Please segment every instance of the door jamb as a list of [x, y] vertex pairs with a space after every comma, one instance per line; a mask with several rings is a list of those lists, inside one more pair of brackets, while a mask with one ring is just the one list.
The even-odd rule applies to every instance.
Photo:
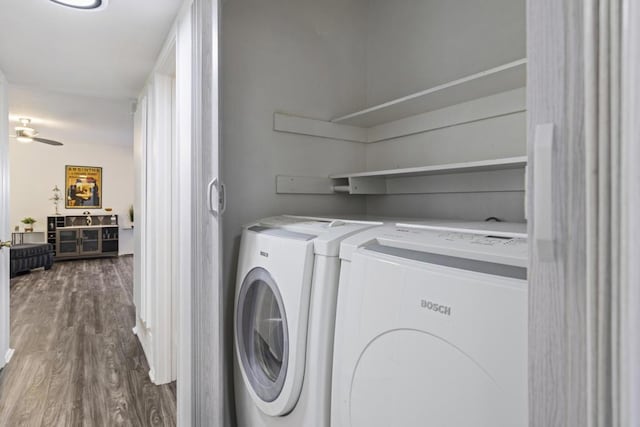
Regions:
[[[4, 75], [0, 70], [0, 140], [4, 143], [0, 143], [0, 170], [6, 175], [6, 180], [0, 177], [0, 194], [4, 194], [8, 202], [9, 186], [8, 137], [9, 132], [8, 119], [9, 110], [8, 107], [8, 81]], [[7, 289], [0, 289], [0, 369], [4, 367], [12, 358], [14, 350], [10, 348], [10, 287], [9, 283], [10, 279], [7, 276]], [[9, 233], [9, 220], [6, 218], [1, 221], [5, 222], [6, 233]], [[9, 210], [9, 205], [4, 206], [4, 203], [0, 199], [0, 209], [4, 209]], [[4, 269], [0, 269], [0, 271], [5, 272], [9, 276], [9, 262]], [[0, 240], [7, 237], [0, 234]], [[4, 229], [0, 224], [0, 230]], [[0, 249], [6, 251], [9, 249]], [[7, 262], [9, 258], [7, 255]]]
[[[192, 126], [193, 92], [192, 83], [193, 79], [192, 64], [193, 53], [192, 32], [193, 9], [192, 2], [188, 1], [177, 22], [176, 47], [176, 141], [174, 164], [177, 171], [177, 187], [179, 191], [174, 202], [178, 207], [178, 238], [173, 255], [177, 255], [177, 276], [181, 279], [178, 285], [178, 302], [177, 331], [178, 335], [177, 368], [177, 426], [191, 426], [194, 412], [193, 404], [192, 375], [193, 342], [192, 337], [192, 250], [193, 217], [192, 164]], [[188, 76], [188, 78], [178, 78], [178, 76]]]

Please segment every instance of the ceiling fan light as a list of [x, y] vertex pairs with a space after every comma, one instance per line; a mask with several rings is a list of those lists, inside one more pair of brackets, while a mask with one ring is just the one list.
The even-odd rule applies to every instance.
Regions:
[[37, 133], [35, 129], [29, 127], [23, 126], [18, 126], [14, 128], [17, 132], [30, 137], [35, 136]]
[[33, 142], [33, 138], [23, 136], [19, 136], [16, 138], [18, 142], [26, 144], [31, 143]]
[[77, 9], [88, 10], [96, 10], [103, 9], [107, 6], [108, 0], [49, 0], [54, 3], [65, 6]]

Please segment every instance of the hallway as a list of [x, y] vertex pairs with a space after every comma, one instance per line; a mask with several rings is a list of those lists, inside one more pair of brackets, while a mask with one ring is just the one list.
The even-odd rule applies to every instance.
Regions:
[[115, 258], [56, 263], [50, 271], [35, 271], [11, 280], [11, 344], [15, 351], [12, 361], [0, 374], [0, 426], [112, 426], [116, 425], [139, 426], [172, 426], [176, 424], [176, 384], [156, 386], [150, 382], [148, 374], [149, 368], [141, 347], [132, 330], [134, 324], [135, 308], [133, 304], [133, 257]]

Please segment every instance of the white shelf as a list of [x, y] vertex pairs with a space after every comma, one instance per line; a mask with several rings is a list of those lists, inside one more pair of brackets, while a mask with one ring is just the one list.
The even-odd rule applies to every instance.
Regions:
[[524, 191], [524, 168], [527, 163], [527, 156], [515, 157], [459, 163], [363, 172], [335, 174], [325, 177], [278, 176], [276, 180], [276, 193], [281, 194], [334, 194], [341, 193], [355, 195], [458, 193], [516, 191]]
[[273, 128], [275, 131], [330, 139], [364, 143], [373, 143], [434, 130], [525, 111], [526, 107], [526, 59], [521, 59], [413, 94], [328, 121], [299, 116], [291, 113], [275, 112]]
[[439, 85], [422, 91], [336, 118], [332, 119], [331, 122], [367, 128], [404, 118], [454, 105], [503, 92], [522, 87], [526, 85], [526, 58], [525, 58]]
[[527, 156], [520, 156], [518, 157], [506, 158], [439, 165], [375, 171], [329, 175], [331, 179], [360, 178], [365, 177], [388, 178], [401, 177], [422, 176], [442, 174], [459, 173], [489, 171], [523, 168], [527, 162]]

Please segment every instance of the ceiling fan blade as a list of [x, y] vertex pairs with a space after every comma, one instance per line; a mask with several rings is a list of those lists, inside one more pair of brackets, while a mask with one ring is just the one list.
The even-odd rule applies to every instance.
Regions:
[[31, 138], [35, 141], [51, 145], [56, 146], [63, 146], [63, 143], [57, 141], [41, 138], [35, 137]]

